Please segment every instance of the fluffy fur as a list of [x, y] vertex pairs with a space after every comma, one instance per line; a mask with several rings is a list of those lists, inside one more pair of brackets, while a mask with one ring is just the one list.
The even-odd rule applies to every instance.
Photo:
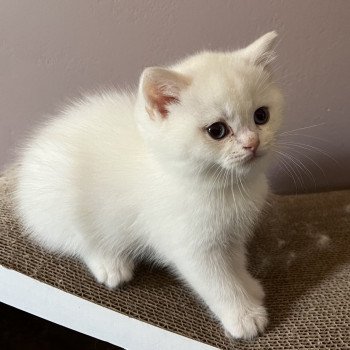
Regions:
[[[15, 196], [19, 215], [32, 238], [51, 251], [76, 256], [84, 262], [99, 282], [113, 288], [131, 279], [136, 258], [151, 252], [154, 259], [173, 267], [210, 308], [230, 335], [236, 338], [251, 338], [263, 331], [267, 323], [267, 314], [263, 304], [264, 293], [260, 283], [249, 274], [246, 268], [246, 255], [245, 244], [252, 231], [264, 204], [268, 189], [264, 173], [268, 163], [269, 153], [281, 121], [282, 97], [272, 80], [268, 65], [274, 56], [272, 48], [276, 34], [272, 31], [245, 48], [234, 52], [205, 52], [197, 54], [167, 68], [147, 68], [142, 74], [138, 91], [135, 95], [113, 91], [87, 97], [64, 110], [35, 133], [24, 149], [19, 161], [18, 180]], [[212, 139], [206, 129], [217, 121], [225, 121], [230, 133], [221, 140]], [[266, 125], [254, 124], [254, 111], [261, 106], [269, 107], [270, 119]]]

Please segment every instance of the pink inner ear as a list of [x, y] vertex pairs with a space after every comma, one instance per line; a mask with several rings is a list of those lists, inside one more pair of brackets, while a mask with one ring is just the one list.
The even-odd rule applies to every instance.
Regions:
[[155, 101], [154, 102], [155, 105], [159, 112], [164, 118], [167, 117], [168, 113], [168, 111], [167, 106], [173, 103], [178, 103], [179, 101], [179, 99], [173, 96], [159, 95]]
[[158, 88], [159, 89], [151, 89], [154, 91], [150, 91], [150, 96], [149, 96], [151, 101], [152, 107], [157, 109], [162, 116], [163, 118], [167, 117], [169, 110], [168, 112], [167, 106], [174, 103], [178, 103], [180, 101], [177, 97], [165, 94], [163, 90]]
[[153, 68], [146, 68], [143, 74], [143, 87], [142, 85], [143, 92], [146, 102], [146, 110], [152, 119], [159, 113], [162, 118], [166, 118], [169, 113], [169, 105], [175, 104], [180, 102], [180, 92], [190, 84], [190, 79], [187, 77], [172, 71], [155, 67]]

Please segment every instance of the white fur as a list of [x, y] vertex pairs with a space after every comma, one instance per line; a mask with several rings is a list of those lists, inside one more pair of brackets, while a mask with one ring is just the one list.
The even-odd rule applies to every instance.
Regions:
[[[98, 281], [112, 288], [131, 279], [135, 259], [150, 252], [155, 259], [173, 267], [204, 301], [221, 322], [230, 335], [237, 338], [252, 338], [265, 329], [267, 316], [263, 303], [264, 293], [260, 283], [247, 272], [245, 243], [252, 231], [264, 204], [268, 189], [267, 182], [264, 174], [275, 135], [281, 121], [282, 97], [272, 81], [267, 65], [273, 56], [271, 48], [276, 33], [268, 33], [247, 48], [234, 52], [204, 52], [191, 57], [167, 69], [149, 68], [142, 74], [138, 95], [106, 92], [96, 96], [90, 96], [71, 106], [36, 132], [23, 151], [19, 164], [16, 200], [19, 214], [31, 237], [51, 251], [77, 256], [87, 265]], [[219, 120], [225, 120], [234, 133], [221, 141], [213, 140], [206, 131], [206, 127]], [[270, 122], [258, 128], [253, 121], [254, 110], [262, 106], [268, 106], [271, 114]], [[244, 163], [250, 152], [242, 147], [252, 137], [259, 137], [258, 159]], [[158, 92], [173, 100], [165, 105], [166, 113], [157, 104]]]

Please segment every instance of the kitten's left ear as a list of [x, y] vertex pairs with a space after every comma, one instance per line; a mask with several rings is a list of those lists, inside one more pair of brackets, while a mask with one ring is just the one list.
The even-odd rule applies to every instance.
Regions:
[[242, 51], [244, 56], [248, 59], [249, 63], [256, 65], [260, 65], [260, 66], [264, 67], [273, 61], [276, 57], [275, 51], [273, 49], [278, 35], [276, 31], [271, 31], [262, 36], [255, 41], [244, 49]]
[[156, 67], [151, 67], [145, 69], [141, 77], [140, 87], [146, 102], [146, 109], [151, 118], [154, 119], [156, 115], [160, 115], [161, 118], [166, 118], [168, 114], [168, 109], [169, 105], [180, 102], [180, 97], [181, 91], [187, 87], [190, 83], [190, 79], [183, 75], [172, 70]]

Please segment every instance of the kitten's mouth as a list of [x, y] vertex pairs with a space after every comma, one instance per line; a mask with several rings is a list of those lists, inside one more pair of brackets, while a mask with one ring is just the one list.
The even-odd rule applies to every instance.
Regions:
[[253, 163], [255, 161], [263, 155], [260, 154], [250, 154], [244, 157], [240, 160], [239, 161], [240, 164], [244, 165]]

